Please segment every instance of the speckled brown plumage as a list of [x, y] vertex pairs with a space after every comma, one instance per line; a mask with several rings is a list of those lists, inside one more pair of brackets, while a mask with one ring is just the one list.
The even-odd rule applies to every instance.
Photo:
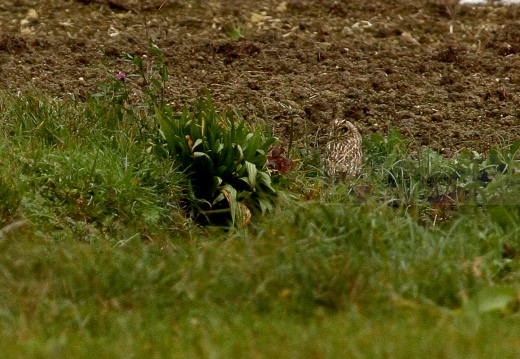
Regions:
[[346, 120], [336, 120], [333, 124], [333, 128], [331, 132], [331, 137], [327, 145], [327, 173], [330, 177], [342, 179], [358, 175], [362, 165], [362, 142], [360, 134], [354, 125], [350, 122]]

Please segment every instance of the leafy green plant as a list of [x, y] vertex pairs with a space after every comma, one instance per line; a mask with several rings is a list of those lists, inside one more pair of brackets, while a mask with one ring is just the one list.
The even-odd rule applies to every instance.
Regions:
[[505, 148], [494, 147], [488, 157], [469, 150], [462, 150], [452, 158], [448, 158], [429, 148], [414, 148], [407, 140], [403, 139], [398, 131], [392, 130], [387, 137], [373, 135], [370, 141], [365, 142], [367, 157], [365, 173], [371, 192], [392, 205], [415, 213], [421, 220], [447, 218], [457, 205], [464, 204], [484, 205], [489, 204], [520, 204], [520, 198], [516, 195], [520, 182], [514, 174], [518, 169], [517, 154], [520, 148], [520, 140]]
[[[152, 116], [155, 106], [162, 108], [165, 104], [165, 92], [167, 79], [169, 74], [165, 59], [159, 47], [150, 40], [147, 60], [142, 56], [123, 52], [122, 56], [125, 61], [135, 67], [137, 73], [130, 73], [120, 72], [115, 75], [110, 75], [110, 81], [98, 83], [99, 91], [87, 98], [90, 117], [95, 118], [109, 131], [120, 130], [126, 131], [131, 138], [136, 137], [142, 140], [151, 141], [150, 136], [157, 134], [157, 125]], [[131, 81], [136, 78], [140, 81]]]
[[[165, 93], [168, 71], [165, 58], [158, 46], [150, 41], [149, 48], [150, 59], [146, 60], [138, 55], [123, 53], [123, 59], [136, 67], [136, 74], [118, 73], [108, 84], [100, 86], [101, 92], [93, 96], [94, 111], [105, 111], [105, 122], [110, 130], [128, 131], [130, 138], [134, 138], [134, 127], [139, 129], [139, 138], [161, 156], [173, 158], [177, 166], [188, 175], [188, 189], [185, 194], [191, 209], [205, 216], [215, 222], [220, 222], [219, 215], [234, 222], [246, 223], [254, 211], [264, 212], [272, 210], [276, 193], [272, 185], [270, 171], [267, 166], [267, 155], [270, 147], [276, 140], [272, 137], [264, 137], [260, 129], [251, 130], [245, 121], [237, 114], [220, 115], [215, 109], [209, 95], [205, 101], [200, 101], [193, 110], [185, 109], [181, 114], [177, 114], [166, 104]], [[136, 77], [140, 79], [140, 83], [128, 81]], [[108, 102], [108, 106], [103, 106], [103, 102]]]
[[367, 159], [365, 171], [369, 173], [368, 180], [372, 187], [372, 191], [380, 194], [381, 198], [391, 205], [410, 211], [422, 219], [426, 219], [432, 210], [432, 202], [440, 198], [456, 196], [456, 171], [452, 163], [441, 155], [431, 149], [413, 149], [408, 140], [402, 139], [398, 131], [392, 130], [387, 137], [373, 135], [371, 141], [367, 143]]
[[166, 84], [169, 74], [169, 73], [164, 56], [160, 48], [150, 40], [149, 45], [149, 53], [152, 55], [153, 59], [150, 63], [146, 63], [141, 56], [124, 53], [123, 54], [126, 61], [136, 66], [138, 72], [137, 76], [141, 78], [143, 85], [141, 89], [143, 93], [147, 96], [147, 102], [152, 110], [154, 105], [162, 108], [165, 104], [165, 94]]
[[129, 95], [125, 81], [127, 76], [123, 73], [119, 73], [107, 83], [97, 83], [100, 90], [99, 92], [92, 95], [89, 99], [90, 108], [94, 113], [98, 121], [102, 121], [103, 125], [109, 129], [114, 130], [129, 116], [133, 117], [132, 108], [127, 108], [126, 105]]
[[507, 147], [501, 148], [496, 146], [491, 149], [488, 159], [488, 163], [492, 166], [496, 166], [496, 170], [502, 174], [507, 173], [511, 174], [514, 173], [517, 166], [517, 162], [519, 161], [520, 139], [517, 139], [514, 143]]
[[[276, 141], [273, 137], [264, 138], [261, 129], [250, 130], [244, 119], [237, 114], [220, 115], [215, 109], [208, 93], [206, 100], [200, 100], [192, 112], [186, 108], [181, 115], [174, 114], [172, 109], [167, 107], [155, 108], [162, 135], [165, 141], [167, 154], [172, 157], [179, 166], [188, 176], [191, 188], [196, 200], [192, 204], [200, 212], [206, 215], [229, 213], [229, 217], [234, 225], [238, 217], [241, 221], [247, 220], [250, 211], [258, 210], [263, 213], [272, 210], [276, 192], [271, 183], [271, 178], [266, 166], [269, 147]], [[160, 152], [165, 148], [160, 146], [156, 148]]]
[[238, 25], [239, 26], [234, 25], [232, 28], [227, 31], [228, 36], [233, 40], [238, 40], [244, 37], [244, 29], [243, 27]]

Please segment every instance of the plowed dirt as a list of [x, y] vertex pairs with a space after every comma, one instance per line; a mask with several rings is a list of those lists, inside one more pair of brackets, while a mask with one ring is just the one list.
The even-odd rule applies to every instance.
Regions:
[[203, 88], [209, 88], [218, 109], [239, 111], [253, 122], [254, 116], [268, 117], [276, 135], [286, 141], [292, 128], [296, 139], [306, 138], [311, 145], [318, 144], [333, 118], [349, 118], [366, 137], [373, 133], [387, 134], [389, 128], [396, 128], [419, 145], [428, 145], [450, 156], [463, 147], [486, 153], [493, 144], [506, 144], [520, 136], [520, 14], [518, 5], [462, 5], [450, 0], [387, 1], [345, 0], [243, 0], [239, 1], [157, 0], [153, 1], [107, 0], [58, 1], [52, 0], [13, 0], [0, 3], [0, 87], [11, 92], [38, 91], [60, 97], [74, 95], [80, 98], [97, 91], [96, 83], [111, 78], [120, 71], [130, 73], [136, 69], [123, 60], [122, 53], [146, 55], [149, 37], [163, 50], [170, 71], [167, 98], [174, 107], [179, 108], [201, 96]]

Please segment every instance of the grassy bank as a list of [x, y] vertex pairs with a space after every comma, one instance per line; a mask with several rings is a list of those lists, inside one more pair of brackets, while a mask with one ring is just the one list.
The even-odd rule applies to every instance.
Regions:
[[249, 357], [326, 358], [492, 357], [511, 358], [519, 356], [518, 291], [520, 231], [516, 156], [519, 144], [494, 149], [486, 157], [466, 150], [450, 160], [427, 149], [416, 148], [397, 133], [365, 139], [366, 163], [361, 176], [348, 183], [334, 184], [321, 175], [320, 162], [304, 148], [292, 152], [291, 171], [271, 175], [276, 194], [268, 211], [255, 210], [254, 201], [237, 193], [236, 200], [249, 206], [252, 217], [247, 225], [208, 226], [203, 214], [207, 211], [193, 187], [196, 183], [166, 151], [156, 151], [162, 140], [151, 106], [129, 108], [124, 90], [117, 83], [105, 93], [86, 102], [39, 97], [3, 95], [0, 100], [2, 127], [0, 138], [0, 224], [0, 357], [33, 358]]

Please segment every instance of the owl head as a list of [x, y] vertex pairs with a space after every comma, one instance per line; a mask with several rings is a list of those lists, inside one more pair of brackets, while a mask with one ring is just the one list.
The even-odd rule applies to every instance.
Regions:
[[332, 140], [341, 140], [346, 138], [350, 138], [361, 141], [361, 137], [357, 129], [350, 121], [343, 119], [342, 120], [336, 119], [333, 123], [332, 130], [331, 134]]

